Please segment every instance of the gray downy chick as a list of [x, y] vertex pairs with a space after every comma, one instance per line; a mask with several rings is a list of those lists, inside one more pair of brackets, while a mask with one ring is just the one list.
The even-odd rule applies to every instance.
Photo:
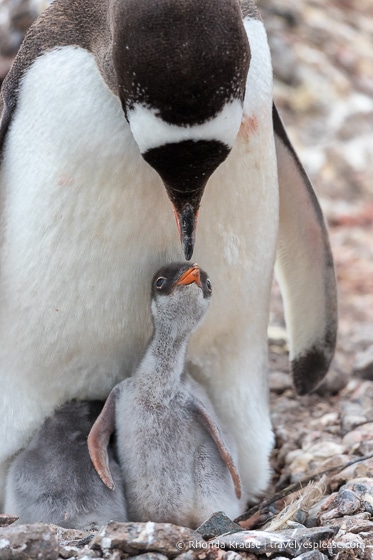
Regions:
[[205, 272], [196, 265], [174, 263], [159, 270], [152, 282], [152, 310], [154, 330], [143, 359], [132, 378], [124, 380], [112, 390], [101, 413], [89, 434], [88, 445], [92, 461], [104, 483], [110, 488], [114, 486], [108, 462], [107, 445], [111, 434], [116, 428], [118, 456], [124, 479], [129, 519], [135, 521], [171, 522], [195, 528], [217, 510], [223, 510], [233, 518], [242, 511], [244, 503], [238, 471], [232, 455], [234, 444], [222, 431], [210, 401], [204, 389], [184, 371], [188, 341], [207, 311], [211, 297], [211, 284]]
[[59, 525], [63, 527], [87, 529], [94, 528], [111, 520], [126, 521], [127, 515], [120, 468], [113, 455], [112, 449], [108, 446], [108, 458], [111, 472], [116, 484], [114, 492], [103, 485], [91, 463], [87, 446], [87, 437], [94, 421], [102, 409], [103, 401], [69, 402], [57, 410], [54, 415], [48, 418], [32, 438], [27, 447], [18, 454], [12, 463], [7, 476], [5, 510], [19, 516], [19, 523], [28, 523], [40, 521]]

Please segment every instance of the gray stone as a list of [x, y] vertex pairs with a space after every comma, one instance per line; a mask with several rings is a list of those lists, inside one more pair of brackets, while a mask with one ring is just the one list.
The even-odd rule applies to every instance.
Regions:
[[296, 560], [328, 560], [328, 557], [324, 554], [318, 550], [311, 550], [313, 551], [305, 552], [298, 556]]
[[196, 555], [194, 551], [193, 550], [189, 550], [186, 552], [182, 553], [177, 556], [177, 560], [195, 560]]
[[362, 509], [362, 503], [358, 496], [351, 490], [347, 489], [341, 489], [333, 498], [328, 505], [327, 511], [320, 516], [320, 523], [325, 524], [326, 522], [330, 522], [331, 519], [341, 517], [345, 515], [351, 515], [357, 512]]
[[373, 422], [369, 422], [359, 426], [346, 434], [343, 439], [343, 443], [351, 453], [366, 455], [373, 452]]
[[201, 534], [204, 539], [209, 539], [219, 535], [230, 533], [235, 533], [242, 530], [241, 526], [234, 522], [223, 513], [225, 512], [216, 512], [207, 520], [199, 527], [195, 530]]
[[338, 534], [336, 538], [332, 541], [332, 547], [333, 555], [336, 554], [336, 560], [362, 558], [364, 557], [365, 548], [365, 544], [362, 538], [358, 535], [349, 532], [342, 534]]
[[338, 494], [337, 502], [337, 506], [342, 515], [349, 515], [355, 513], [361, 507], [361, 503], [358, 496], [352, 490], [346, 489], [341, 489]]
[[321, 396], [325, 396], [334, 395], [340, 392], [347, 384], [350, 378], [350, 372], [346, 369], [339, 365], [335, 365], [335, 367], [329, 371], [324, 381], [316, 388], [315, 392]]
[[347, 481], [345, 485], [341, 486], [340, 490], [348, 489], [354, 491], [354, 493], [360, 497], [362, 497], [366, 494], [369, 494], [373, 496], [373, 479], [366, 477], [360, 477]]
[[226, 536], [221, 536], [208, 542], [211, 545], [236, 550], [249, 552], [258, 555], [278, 552], [285, 553], [294, 557], [311, 549], [322, 549], [327, 548], [328, 542], [338, 531], [338, 527], [319, 527], [315, 528], [303, 528], [272, 532], [258, 531], [245, 531]]
[[56, 529], [48, 525], [41, 523], [35, 523], [28, 525], [17, 525], [4, 528], [0, 528], [0, 560], [29, 560], [40, 559], [57, 560], [58, 556], [58, 541]]
[[148, 553], [139, 554], [141, 555], [131, 556], [132, 560], [168, 560], [166, 556], [160, 553], [150, 552], [146, 552]]
[[124, 523], [110, 522], [99, 530], [90, 544], [90, 548], [95, 549], [108, 550], [117, 549], [135, 556], [140, 552], [158, 552], [172, 557], [190, 549], [195, 550], [206, 548], [206, 541], [203, 540], [200, 534], [188, 528], [182, 527], [167, 523], [156, 523], [152, 522], [142, 523]]
[[49, 525], [55, 528], [59, 542], [61, 545], [82, 547], [81, 546], [88, 544], [95, 534], [88, 531], [76, 530], [78, 529], [65, 528], [55, 525]]
[[373, 521], [370, 520], [370, 514], [367, 512], [364, 512], [351, 516], [346, 515], [342, 517], [329, 519], [328, 523], [334, 526], [338, 527], [344, 531], [356, 534], [361, 532], [368, 531], [373, 531]]
[[124, 554], [118, 551], [115, 551], [108, 556], [104, 556], [102, 557], [101, 554], [95, 551], [88, 551], [84, 550], [79, 552], [76, 557], [73, 557], [73, 560], [77, 559], [78, 560], [96, 560], [97, 558], [104, 558], [110, 560], [123, 560], [124, 558]]
[[334, 490], [341, 487], [341, 485], [352, 479], [369, 477], [373, 477], [373, 459], [369, 459], [362, 462], [351, 465], [338, 473], [330, 477], [329, 482], [331, 489]]
[[365, 350], [357, 353], [355, 361], [353, 371], [354, 369], [354, 374], [361, 378], [366, 379], [373, 380], [373, 344]]
[[281, 394], [286, 390], [292, 388], [292, 381], [290, 375], [286, 373], [280, 371], [271, 372], [269, 379], [269, 386], [271, 391], [277, 394]]

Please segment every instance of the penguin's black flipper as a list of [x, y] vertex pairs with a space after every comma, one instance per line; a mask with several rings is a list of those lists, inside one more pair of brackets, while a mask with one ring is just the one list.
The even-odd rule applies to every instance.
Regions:
[[105, 485], [112, 490], [114, 489], [114, 482], [109, 468], [108, 447], [110, 438], [115, 428], [115, 405], [118, 392], [118, 385], [110, 393], [100, 414], [93, 425], [87, 439], [89, 453], [91, 460], [96, 471]]
[[11, 119], [12, 111], [5, 102], [3, 96], [5, 92], [1, 91], [0, 98], [0, 165], [1, 163], [1, 158], [2, 150], [5, 138]]
[[337, 291], [334, 267], [328, 234], [320, 206], [309, 179], [289, 140], [275, 105], [273, 105], [273, 123], [276, 147], [280, 200], [280, 220], [276, 267], [276, 276], [279, 282], [284, 301], [285, 318], [289, 335], [291, 361], [295, 388], [299, 394], [303, 395], [313, 390], [323, 378], [327, 372], [335, 350], [337, 331]]
[[222, 459], [225, 463], [231, 475], [234, 485], [236, 495], [239, 500], [242, 493], [241, 486], [241, 482], [238, 470], [230, 453], [226, 446], [219, 428], [214, 419], [209, 413], [202, 402], [198, 398], [194, 397], [187, 403], [190, 410], [211, 436], [215, 443]]

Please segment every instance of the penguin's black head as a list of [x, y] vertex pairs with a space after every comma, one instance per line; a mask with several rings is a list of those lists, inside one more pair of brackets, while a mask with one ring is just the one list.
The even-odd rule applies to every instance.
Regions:
[[229, 154], [240, 127], [247, 75], [250, 61], [250, 48], [243, 24], [239, 3], [235, 0], [155, 0], [151, 2], [143, 0], [117, 0], [115, 13], [113, 59], [118, 81], [120, 99], [134, 137], [144, 158], [160, 175], [173, 205], [185, 257], [189, 260], [193, 253], [198, 212], [205, 186], [210, 176]]
[[156, 323], [165, 323], [171, 325], [175, 325], [180, 333], [187, 334], [191, 332], [199, 323], [205, 314], [209, 305], [212, 293], [212, 288], [210, 280], [205, 272], [199, 268], [198, 264], [173, 263], [160, 269], [153, 277], [151, 293], [152, 297], [152, 311], [154, 319]]

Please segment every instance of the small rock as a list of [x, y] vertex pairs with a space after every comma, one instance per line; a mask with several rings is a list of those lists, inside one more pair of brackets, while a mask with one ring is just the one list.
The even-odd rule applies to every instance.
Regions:
[[356, 478], [348, 481], [345, 485], [340, 488], [343, 489], [349, 489], [355, 492], [359, 497], [363, 497], [365, 494], [369, 494], [373, 497], [373, 479], [366, 477], [362, 477], [360, 478]]
[[368, 412], [368, 413], [372, 412], [371, 409], [371, 400], [373, 397], [373, 381], [366, 380], [362, 382], [362, 381], [358, 383], [351, 396], [351, 400], [362, 404], [364, 408], [364, 412]]
[[225, 512], [216, 512], [206, 521], [202, 525], [195, 530], [201, 534], [204, 539], [210, 539], [216, 536], [226, 534], [239, 532], [242, 528], [241, 526], [234, 522], [223, 513]]
[[354, 457], [344, 454], [340, 454], [333, 456], [321, 462], [319, 466], [318, 470], [322, 471], [330, 469], [336, 467], [341, 467], [351, 461]]
[[[344, 533], [346, 534], [337, 535], [333, 542], [333, 554], [337, 554], [335, 555], [336, 560], [340, 560], [345, 559], [352, 560], [356, 558], [364, 558], [365, 544], [362, 538], [358, 535], [351, 533]], [[348, 554], [346, 557], [346, 552]]]
[[352, 465], [351, 465], [340, 472], [330, 476], [329, 481], [330, 486], [332, 491], [333, 491], [339, 488], [349, 480], [362, 477], [373, 477], [373, 459], [369, 459]]
[[342, 455], [345, 450], [344, 446], [338, 443], [331, 441], [318, 441], [315, 443], [309, 441], [305, 437], [301, 450], [297, 449], [288, 453], [284, 461], [289, 465], [289, 471], [291, 474], [291, 483], [296, 482], [303, 479], [305, 476], [320, 472], [329, 467], [325, 467], [324, 462], [336, 456], [346, 458]]
[[297, 556], [296, 560], [328, 560], [328, 557], [318, 550], [311, 550], [313, 551], [306, 552], [298, 556]]
[[59, 559], [61, 558], [65, 560], [69, 560], [71, 558], [75, 559], [78, 555], [80, 551], [77, 547], [69, 546], [60, 546], [59, 549], [59, 553], [58, 555]]
[[355, 453], [365, 455], [373, 452], [373, 422], [369, 422], [362, 425], [354, 429], [346, 434], [343, 439], [344, 444], [350, 453]]
[[195, 551], [190, 550], [187, 552], [177, 556], [177, 560], [257, 560], [257, 557], [249, 553], [243, 552], [238, 553], [232, 550], [226, 550], [223, 548], [215, 547], [211, 547], [208, 542], [205, 542], [205, 548], [201, 553], [201, 550]]
[[146, 553], [134, 556], [131, 557], [131, 560], [168, 560], [167, 556], [164, 555], [159, 553], [151, 552], [147, 552], [149, 553]]
[[363, 505], [365, 512], [369, 513], [372, 517], [373, 515], [373, 497], [369, 495], [365, 495], [363, 499]]
[[9, 560], [13, 559], [22, 560], [30, 560], [44, 558], [51, 560], [57, 560], [58, 556], [58, 540], [55, 528], [43, 523], [33, 523], [35, 524], [11, 526], [4, 528], [0, 528], [0, 560]]
[[337, 455], [343, 454], [345, 450], [344, 446], [338, 443], [331, 441], [321, 441], [314, 443], [303, 446], [304, 451], [311, 454], [317, 460], [321, 459], [325, 459]]
[[178, 555], [177, 558], [179, 560], [195, 560], [196, 558], [196, 553], [193, 551], [191, 550], [186, 551], [188, 552], [184, 552]]
[[341, 423], [343, 432], [346, 433], [368, 422], [373, 422], [373, 410], [371, 405], [373, 396], [373, 381], [366, 381], [359, 383], [351, 395], [349, 399], [341, 403]]
[[321, 396], [325, 396], [334, 395], [338, 393], [345, 388], [350, 378], [350, 372], [346, 369], [339, 365], [334, 365], [329, 371], [324, 381], [315, 389], [315, 393]]
[[273, 325], [269, 325], [267, 333], [268, 335], [268, 342], [269, 346], [274, 345], [274, 346], [285, 347], [288, 341], [288, 335], [286, 329], [282, 327]]
[[364, 560], [373, 560], [373, 532], [370, 532], [366, 533], [361, 533], [360, 535], [362, 538], [364, 542], [365, 547], [365, 551]]
[[373, 521], [370, 520], [370, 514], [367, 512], [363, 512], [352, 516], [346, 515], [342, 517], [336, 518], [332, 518], [328, 520], [328, 524], [338, 527], [344, 531], [352, 533], [359, 533], [365, 531], [373, 531]]
[[344, 515], [351, 515], [355, 513], [360, 509], [362, 505], [360, 500], [358, 496], [352, 491], [347, 489], [341, 489], [333, 498], [328, 505], [328, 511], [320, 516], [320, 523], [323, 524], [326, 522], [330, 522], [330, 519], [340, 517]]
[[[101, 558], [95, 551], [91, 551], [89, 554], [85, 553], [77, 556], [71, 557], [75, 560], [76, 558], [80, 560], [96, 560], [97, 558]], [[122, 560], [122, 556], [121, 558], [119, 551], [114, 551], [110, 556], [110, 560]]]
[[272, 532], [258, 531], [244, 531], [227, 536], [222, 536], [208, 542], [213, 546], [217, 546], [242, 551], [247, 551], [256, 554], [264, 554], [273, 553], [277, 551], [288, 554], [294, 557], [311, 549], [327, 548], [328, 542], [337, 532], [339, 528], [333, 527], [319, 527], [315, 528], [303, 528]]
[[54, 528], [55, 528], [59, 542], [63, 545], [70, 545], [83, 546], [89, 543], [92, 538], [94, 537], [94, 533], [87, 531], [78, 530], [69, 528], [65, 528], [55, 525], [49, 525]]
[[196, 550], [203, 549], [206, 543], [202, 538], [200, 534], [188, 528], [178, 526], [168, 523], [156, 523], [152, 522], [142, 523], [126, 523], [110, 522], [99, 530], [89, 546], [93, 549], [98, 547], [103, 550], [112, 549], [118, 549], [133, 555], [139, 552], [158, 552], [170, 556], [175, 556], [179, 553], [191, 549]]
[[336, 424], [339, 420], [339, 413], [335, 411], [331, 411], [319, 418], [319, 421], [322, 426], [325, 427]]
[[269, 379], [269, 386], [271, 391], [277, 394], [281, 394], [286, 390], [292, 388], [292, 383], [290, 375], [286, 373], [279, 371], [271, 372]]
[[340, 489], [335, 504], [339, 511], [343, 515], [349, 515], [354, 513], [361, 507], [361, 503], [359, 498], [352, 490], [346, 489]]
[[368, 379], [373, 381], [373, 344], [365, 350], [357, 353], [353, 369], [353, 373], [357, 376], [364, 379]]

